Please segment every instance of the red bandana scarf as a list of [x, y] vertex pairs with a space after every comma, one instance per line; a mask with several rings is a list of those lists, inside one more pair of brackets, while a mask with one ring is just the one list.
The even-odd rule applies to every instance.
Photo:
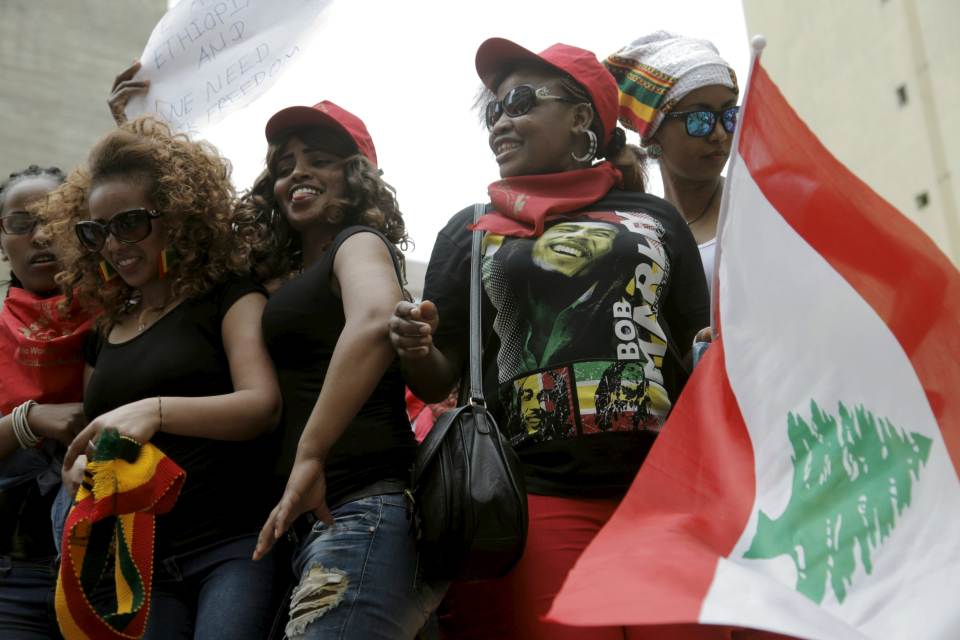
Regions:
[[508, 178], [492, 183], [487, 190], [495, 210], [481, 217], [470, 229], [480, 229], [506, 236], [521, 237], [538, 237], [543, 234], [545, 222], [549, 217], [579, 210], [601, 200], [613, 187], [622, 184], [622, 174], [609, 162], [603, 162], [589, 168], [550, 174], [532, 175]]
[[83, 343], [92, 326], [91, 316], [83, 311], [76, 302], [66, 313], [61, 313], [58, 306], [65, 296], [59, 295], [43, 299], [19, 287], [11, 287], [0, 312], [0, 414], [7, 415], [17, 406], [30, 399], [42, 403], [59, 403], [80, 401], [82, 393], [82, 380], [84, 364], [82, 354]]

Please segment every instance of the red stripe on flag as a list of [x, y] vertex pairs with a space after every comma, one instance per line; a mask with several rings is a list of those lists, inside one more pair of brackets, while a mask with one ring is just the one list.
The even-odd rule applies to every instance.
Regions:
[[757, 186], [790, 226], [816, 250], [847, 281], [886, 323], [911, 361], [936, 418], [956, 472], [960, 473], [960, 306], [960, 274], [928, 236], [833, 157], [794, 112], [758, 61], [751, 77], [747, 107], [741, 122], [740, 152]]
[[722, 341], [715, 342], [700, 362], [622, 503], [575, 565], [547, 617], [566, 624], [590, 626], [688, 623], [699, 619], [701, 607], [713, 580], [718, 558], [728, 556], [748, 523], [755, 496], [754, 456], [749, 434], [726, 375]]

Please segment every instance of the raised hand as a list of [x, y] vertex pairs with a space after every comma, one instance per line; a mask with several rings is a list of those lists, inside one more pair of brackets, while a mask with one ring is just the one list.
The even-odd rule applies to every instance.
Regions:
[[140, 94], [145, 94], [149, 88], [150, 80], [133, 80], [134, 76], [141, 68], [140, 61], [135, 61], [132, 65], [116, 76], [107, 102], [112, 116], [118, 126], [124, 124], [127, 120], [125, 110], [130, 98]]

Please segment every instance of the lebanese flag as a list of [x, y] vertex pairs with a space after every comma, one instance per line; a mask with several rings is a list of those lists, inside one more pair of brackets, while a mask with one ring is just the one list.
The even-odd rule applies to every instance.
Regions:
[[755, 59], [725, 192], [716, 287], [721, 335], [698, 366], [621, 506], [574, 566], [547, 617], [563, 624], [586, 626], [697, 623], [766, 630], [804, 638], [960, 638], [960, 349], [960, 274], [927, 236], [831, 156], [793, 111]]

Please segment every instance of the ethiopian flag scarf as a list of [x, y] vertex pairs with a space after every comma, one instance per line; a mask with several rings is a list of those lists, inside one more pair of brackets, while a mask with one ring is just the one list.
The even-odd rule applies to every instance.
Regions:
[[85, 482], [78, 491], [75, 504], [68, 515], [63, 540], [63, 552], [56, 594], [56, 609], [59, 626], [66, 639], [138, 639], [145, 631], [149, 609], [153, 567], [155, 517], [172, 510], [186, 476], [183, 470], [154, 446], [148, 443], [143, 445], [112, 430], [101, 433], [95, 452], [85, 470]]

